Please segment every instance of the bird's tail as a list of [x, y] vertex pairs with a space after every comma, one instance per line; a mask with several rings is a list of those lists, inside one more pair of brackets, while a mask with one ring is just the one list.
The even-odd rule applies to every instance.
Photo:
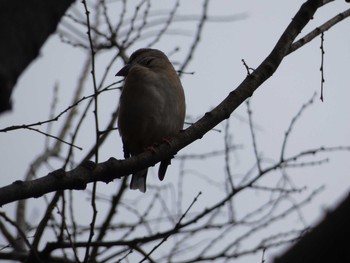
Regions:
[[172, 164], [171, 163], [170, 159], [166, 160], [163, 160], [160, 164], [158, 172], [158, 178], [162, 181], [164, 179], [165, 175], [168, 165]]
[[130, 185], [130, 189], [136, 190], [137, 189], [144, 193], [146, 192], [146, 181], [148, 169], [144, 169], [132, 175], [132, 177]]

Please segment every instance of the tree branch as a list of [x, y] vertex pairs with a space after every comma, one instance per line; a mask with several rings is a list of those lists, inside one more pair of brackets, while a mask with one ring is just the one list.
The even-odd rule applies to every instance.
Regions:
[[68, 172], [61, 170], [57, 170], [44, 177], [32, 181], [26, 182], [18, 181], [0, 189], [0, 206], [21, 199], [33, 197], [39, 197], [44, 194], [58, 190], [71, 189], [81, 190], [85, 188], [88, 183], [101, 181], [108, 182], [114, 179], [119, 178], [153, 165], [162, 160], [170, 158], [180, 150], [196, 140], [201, 138], [219, 123], [228, 118], [237, 107], [253, 94], [255, 90], [275, 72], [285, 56], [286, 56], [293, 42], [297, 36], [305, 26], [312, 18], [317, 9], [322, 5], [323, 0], [307, 0], [301, 7], [284, 32], [272, 51], [254, 72], [245, 78], [243, 82], [234, 90], [216, 107], [212, 111], [208, 112], [198, 121], [174, 138], [171, 147], [167, 144], [161, 144], [155, 153], [145, 152], [137, 156], [122, 161], [112, 158], [105, 162], [97, 164], [90, 162], [84, 162], [76, 168]]

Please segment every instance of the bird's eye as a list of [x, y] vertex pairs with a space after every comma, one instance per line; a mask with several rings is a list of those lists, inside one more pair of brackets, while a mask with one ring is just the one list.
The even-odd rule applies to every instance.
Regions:
[[147, 58], [143, 58], [140, 62], [140, 64], [147, 66], [149, 66], [153, 60], [153, 58], [145, 57]]

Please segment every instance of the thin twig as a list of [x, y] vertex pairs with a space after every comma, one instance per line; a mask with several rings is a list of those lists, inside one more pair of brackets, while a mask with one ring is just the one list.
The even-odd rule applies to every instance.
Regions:
[[[181, 222], [185, 217], [194, 204], [196, 203], [199, 197], [199, 196], [203, 193], [199, 192], [190, 205], [184, 213], [180, 218], [178, 222], [176, 224], [173, 230], [174, 234], [178, 230], [180, 225], [181, 225]], [[160, 243], [159, 243], [143, 258], [140, 262], [140, 263], [143, 262], [158, 248], [172, 235], [170, 234], [168, 235], [167, 235], [162, 239]]]
[[253, 147], [254, 153], [256, 160], [256, 162], [259, 173], [261, 173], [262, 169], [261, 164], [261, 160], [260, 155], [258, 149], [256, 136], [253, 122], [252, 117], [252, 111], [250, 106], [250, 102], [249, 98], [246, 102], [247, 107], [247, 111], [248, 115], [249, 125], [251, 136]]
[[286, 149], [286, 146], [291, 133], [293, 128], [294, 128], [295, 124], [300, 118], [302, 114], [308, 107], [312, 105], [316, 96], [316, 93], [314, 93], [310, 99], [304, 104], [301, 107], [297, 114], [293, 117], [285, 134], [281, 149], [280, 160], [281, 162], [284, 161], [284, 157]]
[[331, 28], [338, 23], [350, 16], [350, 9], [347, 9], [347, 10], [337, 15], [320, 26], [316, 28], [306, 35], [297, 41], [294, 42], [289, 49], [287, 53], [287, 55], [295, 51], [311, 41], [319, 35]]
[[324, 75], [324, 53], [325, 55], [324, 46], [324, 32], [322, 32], [321, 35], [321, 44], [320, 48], [321, 52], [321, 64], [320, 68], [321, 76], [321, 90], [320, 99], [323, 103], [324, 98], [323, 93], [324, 84], [325, 80]]
[[190, 48], [187, 56], [181, 66], [179, 70], [180, 74], [179, 75], [181, 78], [181, 72], [184, 72], [187, 66], [192, 59], [195, 51], [200, 41], [200, 37], [201, 37], [204, 26], [207, 19], [208, 9], [209, 4], [209, 0], [205, 0], [203, 6], [202, 14], [198, 25], [194, 40]]
[[[98, 109], [98, 91], [96, 82], [95, 59], [95, 54], [94, 45], [91, 32], [90, 16], [90, 12], [87, 6], [86, 0], [82, 0], [82, 4], [83, 4], [86, 16], [87, 29], [87, 33], [89, 41], [90, 46], [91, 58], [91, 74], [93, 83], [94, 97], [94, 111], [95, 131], [96, 143], [95, 160], [97, 164], [99, 157], [99, 138], [100, 134], [99, 132]], [[95, 199], [96, 194], [97, 182], [93, 182], [93, 190], [92, 194], [91, 203], [93, 213], [90, 225], [90, 228], [88, 240], [85, 252], [84, 262], [89, 262], [89, 254], [90, 244], [94, 235], [94, 229], [96, 221], [97, 215], [97, 209]], [[98, 13], [98, 10], [95, 12]]]

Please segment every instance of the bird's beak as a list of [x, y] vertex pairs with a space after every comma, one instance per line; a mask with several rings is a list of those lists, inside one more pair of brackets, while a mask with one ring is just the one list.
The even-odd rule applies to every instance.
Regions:
[[131, 66], [130, 64], [126, 64], [123, 68], [118, 71], [115, 76], [121, 76], [126, 77], [128, 74], [129, 70]]

